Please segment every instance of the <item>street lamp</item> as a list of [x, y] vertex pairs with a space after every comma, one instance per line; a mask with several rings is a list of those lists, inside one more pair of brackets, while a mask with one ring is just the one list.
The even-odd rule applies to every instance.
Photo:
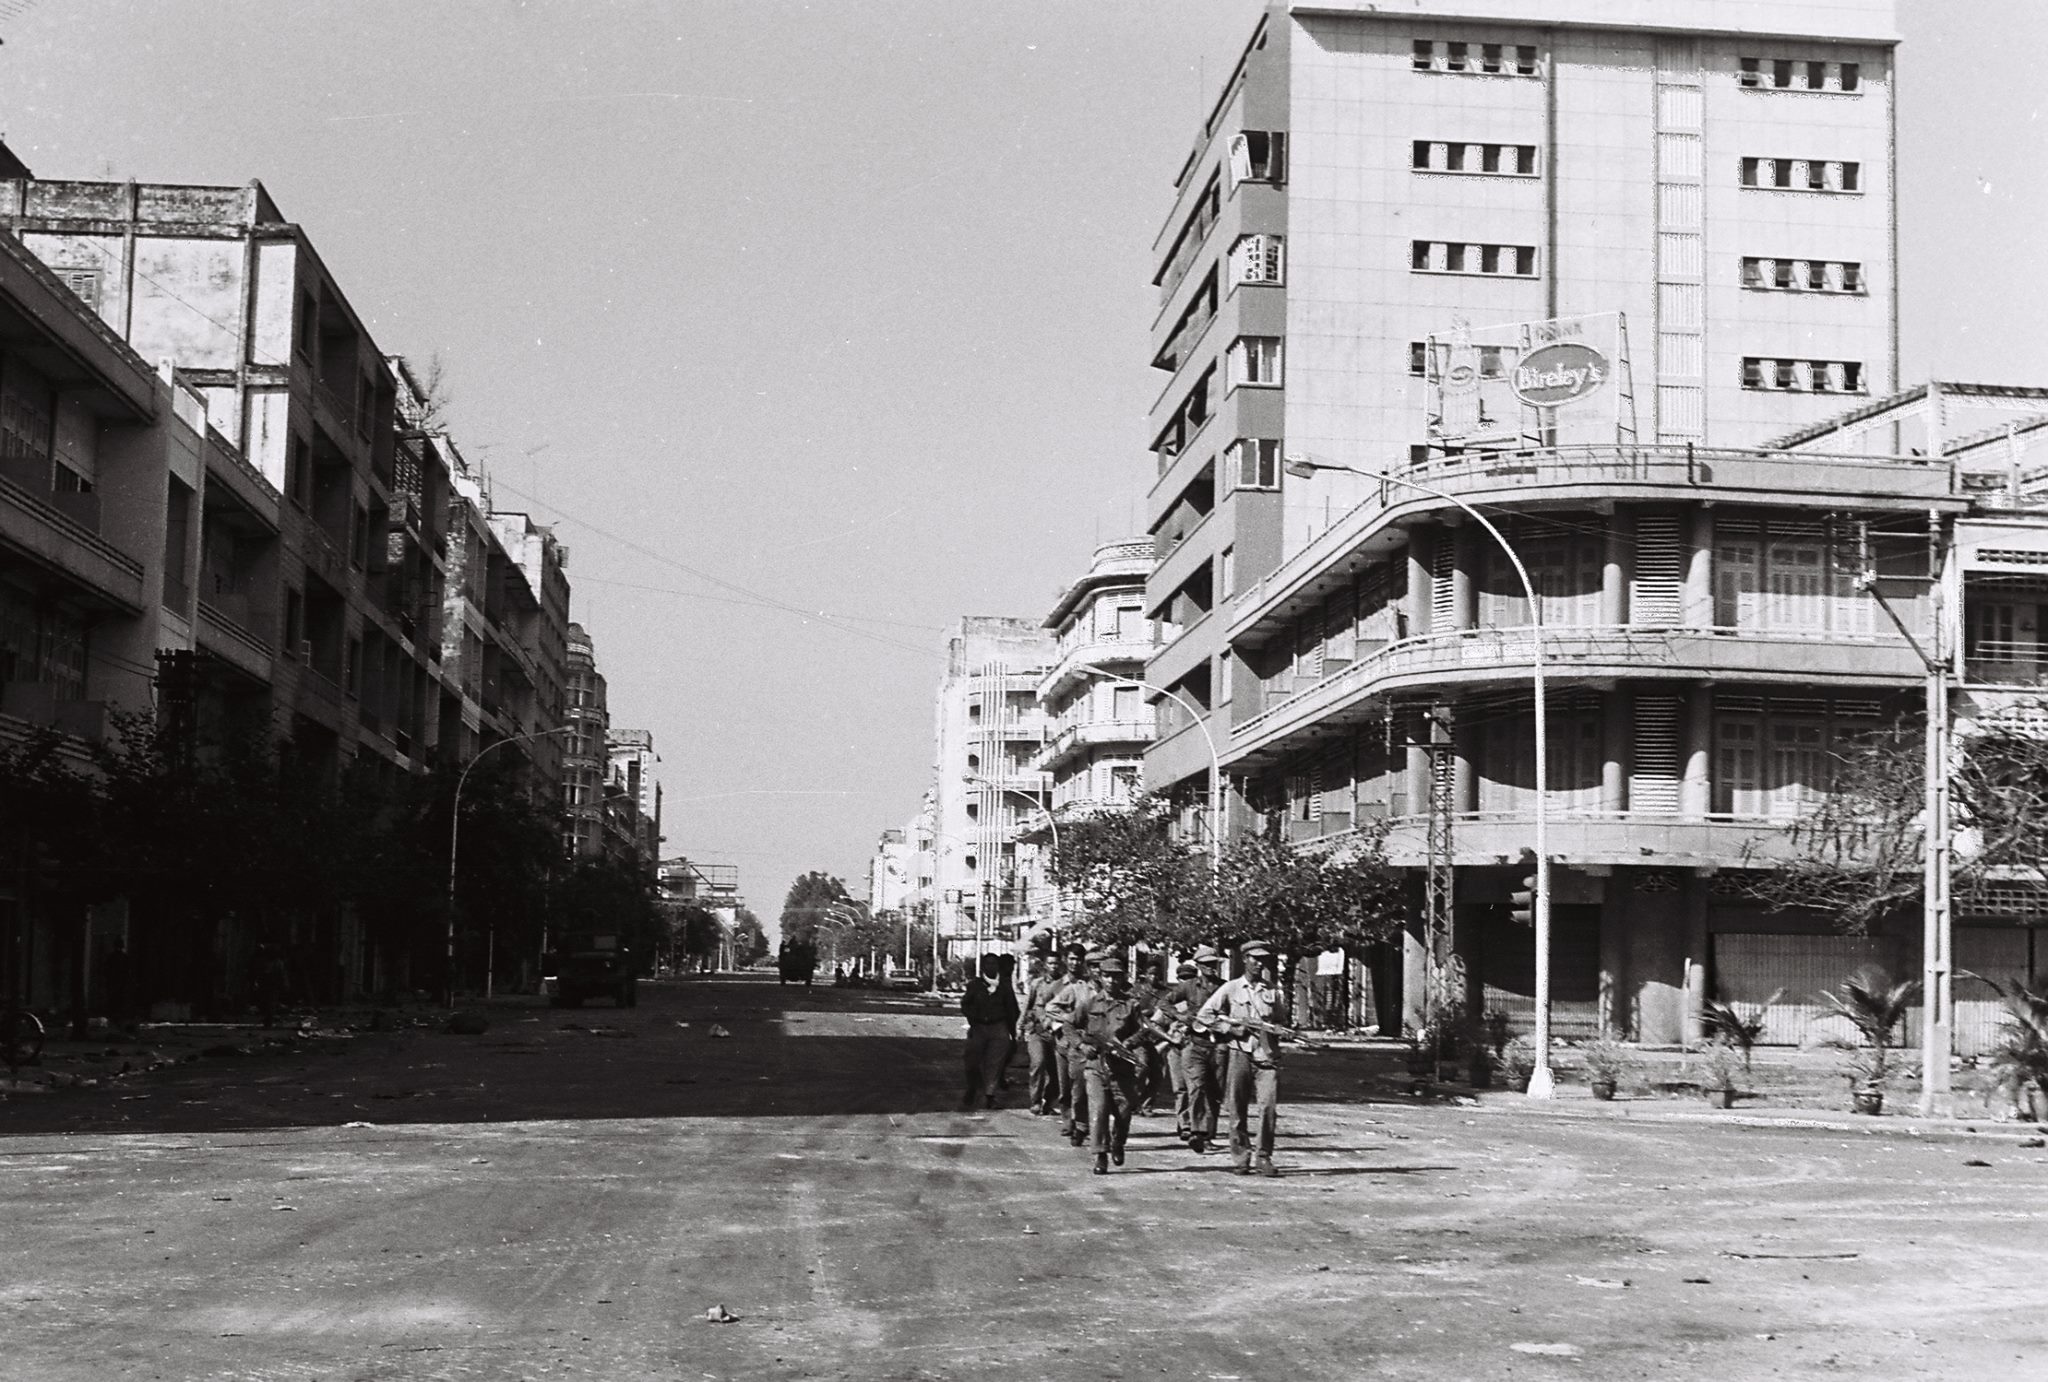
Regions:
[[[1057, 822], [1052, 810], [1030, 794], [975, 774], [963, 774], [963, 781], [978, 784], [1017, 796], [1044, 811], [1051, 835], [1052, 860], [1055, 867], [1060, 850]], [[1059, 885], [1056, 878], [1052, 878], [1048, 869], [1048, 880], [1052, 886], [1051, 920], [1056, 934], [1060, 929], [1061, 914]]]
[[1138, 687], [1167, 697], [1187, 711], [1204, 738], [1211, 760], [1208, 785], [1210, 824], [1210, 850], [1212, 873], [1220, 871], [1222, 840], [1222, 809], [1220, 756], [1214, 738], [1198, 708], [1180, 694], [1146, 681], [1114, 672], [1095, 664], [1077, 664], [1078, 670], [1093, 673], [1113, 683]]
[[1541, 603], [1521, 558], [1497, 527], [1471, 504], [1438, 488], [1393, 473], [1322, 461], [1298, 454], [1284, 457], [1283, 468], [1290, 475], [1306, 478], [1320, 471], [1342, 472], [1408, 487], [1455, 505], [1479, 524], [1505, 553], [1524, 589], [1533, 626], [1532, 672], [1534, 727], [1534, 845], [1535, 861], [1534, 912], [1535, 1064], [1528, 1090], [1529, 1098], [1546, 1099], [1554, 1097], [1554, 1081], [1550, 1063], [1550, 874], [1547, 847], [1547, 760], [1545, 670], [1543, 658], [1543, 623]]
[[[455, 996], [456, 918], [456, 894], [461, 796], [469, 774], [483, 757], [491, 751], [514, 744], [533, 741], [554, 735], [576, 732], [576, 726], [562, 726], [555, 728], [506, 738], [485, 746], [474, 755], [459, 773], [451, 810], [450, 853], [448, 891], [449, 913], [446, 934], [446, 978], [448, 1007], [453, 1007]], [[486, 982], [486, 997], [490, 996], [490, 976], [487, 967]]]

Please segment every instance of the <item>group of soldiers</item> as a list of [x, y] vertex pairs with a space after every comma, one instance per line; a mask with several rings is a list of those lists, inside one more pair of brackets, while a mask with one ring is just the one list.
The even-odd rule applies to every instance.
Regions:
[[1160, 984], [1148, 972], [1134, 979], [1122, 954], [1075, 944], [1058, 953], [1033, 954], [1019, 1021], [1029, 1057], [1031, 1109], [1035, 1115], [1059, 1118], [1062, 1132], [1076, 1147], [1087, 1146], [1097, 1176], [1124, 1164], [1131, 1122], [1170, 1089], [1179, 1139], [1194, 1153], [1208, 1153], [1217, 1139], [1219, 1115], [1226, 1120], [1233, 1171], [1277, 1177], [1273, 1154], [1277, 1123], [1280, 1041], [1291, 1036], [1286, 997], [1275, 981], [1274, 950], [1268, 943], [1251, 940], [1238, 948], [1243, 973], [1224, 981], [1222, 952], [1204, 945], [1177, 965], [1174, 983]]

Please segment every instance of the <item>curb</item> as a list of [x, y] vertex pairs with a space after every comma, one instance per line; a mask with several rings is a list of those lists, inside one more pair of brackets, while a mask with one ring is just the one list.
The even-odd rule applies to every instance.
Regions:
[[[1805, 1132], [1827, 1132], [1847, 1136], [1885, 1136], [1965, 1142], [1995, 1141], [2017, 1144], [2048, 1138], [2048, 1128], [2030, 1124], [2011, 1124], [1911, 1116], [1878, 1117], [1834, 1116], [1812, 1111], [1788, 1111], [1782, 1115], [1729, 1111], [1691, 1112], [1646, 1100], [1639, 1109], [1629, 1101], [1599, 1107], [1578, 1101], [1525, 1100], [1513, 1107], [1513, 1113], [1586, 1122], [1629, 1121], [1667, 1124], [1731, 1126], [1752, 1130], [1780, 1129]], [[1464, 1107], [1505, 1116], [1511, 1109], [1503, 1102], [1480, 1099]]]

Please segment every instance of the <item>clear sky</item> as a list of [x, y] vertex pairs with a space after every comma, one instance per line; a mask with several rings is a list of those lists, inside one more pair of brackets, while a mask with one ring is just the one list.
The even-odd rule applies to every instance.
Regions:
[[[1138, 531], [1148, 466], [1142, 420], [1161, 380], [1146, 367], [1152, 242], [1204, 107], [1262, 8], [1251, 0], [642, 0], [435, 0], [0, 0], [0, 133], [41, 177], [265, 184], [287, 216], [303, 225], [384, 350], [446, 360], [456, 441], [493, 473], [498, 504], [553, 522], [570, 549], [575, 615], [593, 634], [617, 726], [652, 729], [662, 760], [668, 852], [739, 865], [746, 894], [770, 920], [793, 876], [818, 867], [858, 882], [877, 833], [912, 816], [930, 773], [932, 705], [943, 627], [960, 613], [1042, 615], [1096, 543]], [[2048, 5], [1971, 0], [1901, 0], [1900, 182], [1905, 376], [2048, 384], [2048, 277], [2037, 266], [2048, 216], [2048, 139], [2037, 59], [2048, 47]]]

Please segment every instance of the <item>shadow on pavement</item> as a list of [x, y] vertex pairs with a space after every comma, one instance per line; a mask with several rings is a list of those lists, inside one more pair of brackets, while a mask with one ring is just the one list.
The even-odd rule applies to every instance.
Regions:
[[[482, 1004], [491, 1026], [479, 1036], [458, 1036], [430, 1027], [310, 1039], [273, 1053], [220, 1056], [82, 1087], [0, 1100], [0, 1136], [63, 1132], [201, 1133], [283, 1128], [550, 1120], [753, 1117], [794, 1118], [959, 1112], [963, 1086], [964, 1027], [950, 1002], [867, 990], [785, 987], [767, 975], [642, 984], [639, 1007], [556, 1010], [530, 997]], [[1317, 1055], [1314, 1072], [1283, 1084], [1283, 1099], [1366, 1101], [1358, 1052]], [[1018, 1109], [1028, 1097], [1022, 1058], [1011, 1069], [1002, 1105]]]

